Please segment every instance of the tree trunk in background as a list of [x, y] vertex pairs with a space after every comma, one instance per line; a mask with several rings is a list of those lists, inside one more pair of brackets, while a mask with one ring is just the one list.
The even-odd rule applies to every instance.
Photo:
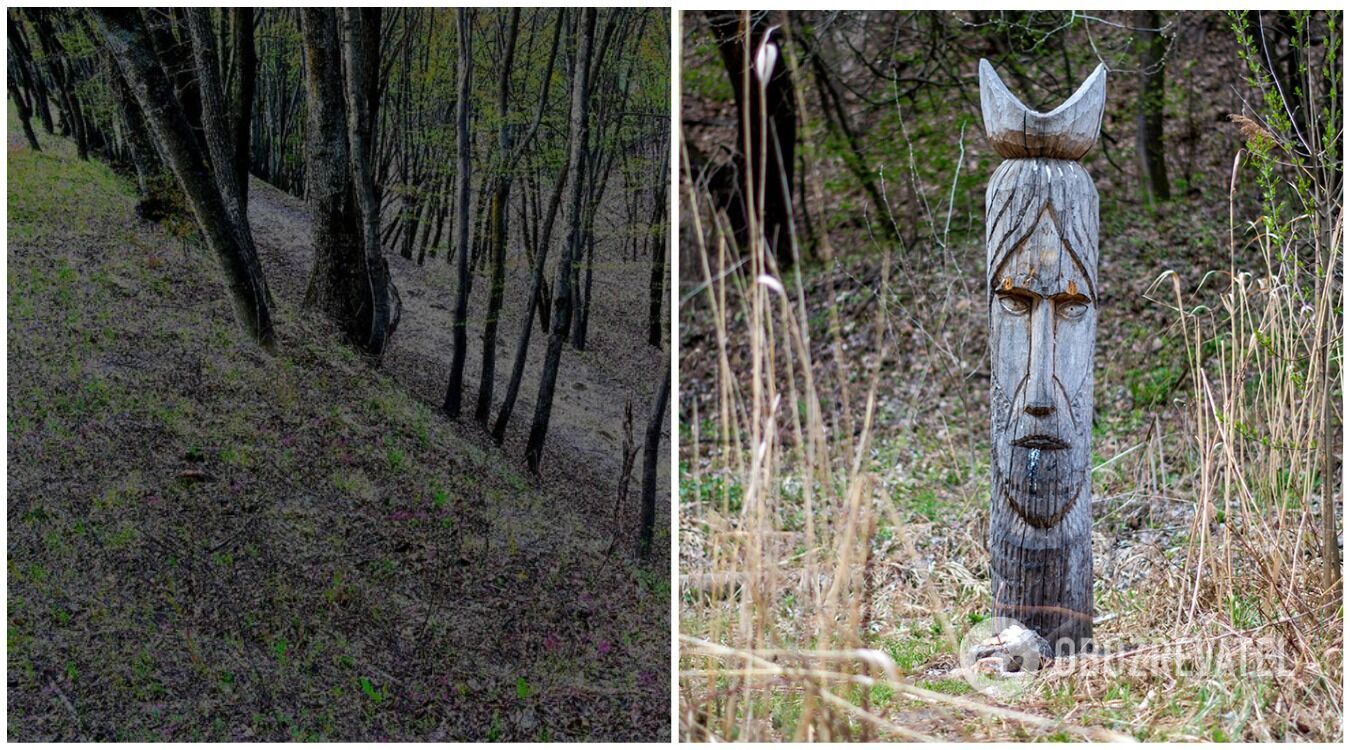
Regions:
[[306, 196], [312, 225], [315, 259], [304, 301], [306, 308], [317, 310], [336, 323], [352, 343], [368, 355], [379, 359], [386, 336], [375, 311], [389, 305], [388, 279], [382, 262], [370, 264], [356, 196], [349, 144], [348, 113], [336, 13], [330, 9], [305, 9], [301, 15], [305, 61], [307, 114], [306, 167]]
[[[142, 19], [153, 40], [155, 51], [167, 76], [172, 80], [176, 96], [202, 152], [206, 154], [206, 146], [202, 129], [202, 103], [182, 9], [167, 9], [153, 10], [145, 7], [141, 12]], [[164, 17], [159, 20], [156, 15]]]
[[460, 414], [463, 392], [463, 374], [467, 344], [466, 328], [470, 280], [469, 265], [470, 261], [469, 232], [471, 145], [469, 139], [469, 122], [471, 103], [471, 41], [472, 9], [459, 8], [455, 11], [458, 34], [458, 51], [456, 121], [457, 166], [456, 170], [455, 251], [458, 255], [456, 301], [454, 310], [452, 363], [444, 406], [447, 416], [456, 420]]
[[[820, 137], [813, 129], [806, 97], [806, 82], [798, 60], [798, 42], [794, 39], [790, 21], [793, 13], [783, 13], [781, 18], [784, 41], [782, 47], [783, 57], [793, 84], [793, 100], [798, 112], [800, 135], [803, 147], [801, 158], [802, 175], [798, 177], [803, 189], [799, 202], [802, 218], [808, 233], [813, 234], [812, 254], [820, 260], [831, 260], [837, 255], [829, 237], [829, 227], [823, 216], [827, 203], [821, 175], [819, 153]], [[886, 226], [890, 222], [879, 222]]]
[[223, 89], [218, 62], [218, 48], [209, 8], [198, 7], [187, 9], [187, 23], [192, 41], [193, 57], [197, 69], [198, 83], [203, 109], [203, 132], [212, 164], [215, 181], [241, 246], [255, 254], [254, 244], [247, 216], [247, 206], [240, 192], [240, 187], [235, 172], [235, 144], [228, 111], [223, 98]]
[[7, 85], [11, 96], [15, 103], [24, 134], [31, 149], [35, 151], [42, 151], [31, 124], [32, 113], [28, 102], [19, 88], [12, 73], [8, 73], [7, 78]]
[[439, 206], [441, 202], [439, 179], [433, 173], [431, 180], [431, 193], [423, 202], [422, 216], [419, 222], [419, 238], [416, 242], [417, 250], [417, 262], [419, 266], [423, 265], [434, 229], [434, 225], [439, 213]]
[[362, 273], [369, 282], [372, 308], [369, 325], [362, 348], [378, 365], [397, 326], [401, 310], [397, 290], [391, 281], [380, 243], [380, 206], [372, 170], [378, 112], [378, 89], [381, 13], [379, 9], [343, 8], [338, 22], [343, 61], [349, 157], [353, 190], [359, 215], [363, 242]]
[[[399, 248], [400, 255], [406, 259], [412, 259], [415, 232], [406, 231], [415, 220], [418, 203], [415, 186], [416, 180], [412, 164], [412, 149], [406, 144], [400, 143], [398, 148], [400, 189], [398, 198], [400, 205], [397, 215], [397, 223], [402, 225], [401, 241], [393, 244]], [[412, 65], [411, 58], [411, 45], [405, 44], [401, 55], [401, 86], [395, 105], [393, 117], [404, 134], [410, 132], [410, 103], [412, 86], [409, 77]]]
[[1136, 146], [1144, 185], [1153, 199], [1161, 201], [1170, 200], [1170, 190], [1166, 169], [1163, 139], [1164, 129], [1165, 40], [1161, 34], [1159, 11], [1139, 10], [1134, 12], [1135, 39], [1140, 73], [1140, 90], [1137, 106], [1137, 123]]
[[230, 84], [230, 117], [233, 134], [234, 150], [234, 175], [239, 187], [240, 198], [246, 208], [248, 200], [248, 183], [251, 146], [250, 130], [252, 120], [257, 71], [257, 58], [254, 40], [254, 8], [239, 7], [229, 10], [231, 25], [233, 67], [234, 71]]
[[647, 558], [651, 552], [654, 533], [658, 462], [660, 458], [660, 445], [670, 391], [670, 365], [667, 357], [647, 425], [644, 444], [643, 482], [642, 486], [639, 541], [637, 550], [639, 558]]
[[32, 107], [41, 121], [44, 131], [50, 135], [55, 134], [53, 119], [47, 102], [48, 94], [44, 81], [37, 68], [24, 32], [11, 13], [7, 13], [7, 38], [10, 54], [18, 71], [19, 82], [30, 94]]
[[667, 197], [669, 169], [669, 159], [663, 156], [662, 161], [661, 179], [658, 188], [653, 194], [654, 204], [649, 230], [651, 269], [649, 281], [648, 342], [653, 347], [661, 347], [663, 333], [665, 326], [661, 315], [665, 294], [667, 242], [663, 218], [667, 205]]
[[437, 249], [440, 245], [442, 234], [451, 203], [450, 196], [447, 194], [450, 188], [450, 180], [448, 174], [441, 182], [439, 188], [440, 194], [438, 202], [438, 208], [435, 220], [435, 229], [429, 244], [430, 255], [434, 257]]
[[[547, 217], [536, 248], [532, 273], [532, 285], [521, 327], [514, 357], [511, 376], [499, 414], [493, 428], [493, 439], [500, 446], [504, 440], [505, 431], [517, 399], [527, 358], [534, 325], [535, 310], [544, 310], [545, 263], [553, 227], [561, 202], [561, 198], [570, 174], [569, 164], [563, 166], [555, 182], [547, 211]], [[541, 318], [541, 331], [547, 327], [547, 321]]]
[[113, 101], [122, 120], [132, 164], [136, 172], [139, 199], [138, 212], [143, 218], [153, 218], [166, 208], [168, 197], [160, 194], [164, 189], [164, 169], [154, 145], [151, 141], [144, 118], [115, 61], [110, 61], [109, 83]]
[[161, 151], [175, 175], [208, 245], [215, 251], [223, 266], [238, 316], [249, 334], [265, 347], [270, 348], [274, 340], [267, 293], [261, 268], [252, 247], [241, 245], [222, 197], [213, 183], [213, 177], [199, 149], [184, 111], [172, 94], [173, 90], [154, 52], [153, 43], [136, 10], [101, 8], [91, 12], [160, 146]]
[[66, 50], [52, 26], [48, 13], [53, 12], [48, 9], [25, 9], [27, 16], [31, 21], [44, 54], [45, 64], [56, 84], [61, 105], [63, 129], [68, 128], [68, 134], [73, 135], [76, 141], [78, 159], [89, 160], [89, 141], [84, 116], [79, 98], [75, 90], [76, 83], [72, 78]]
[[[588, 318], [593, 282], [595, 241], [594, 230], [594, 221], [609, 178], [612, 171], [614, 152], [623, 147], [615, 143], [608, 158], [604, 160], [604, 169], [598, 172], [594, 164], [587, 171], [587, 187], [582, 227], [577, 253], [579, 261], [582, 248], [585, 248], [585, 272], [583, 284], [582, 263], [574, 263], [573, 291], [574, 301], [571, 310], [572, 317], [570, 342], [576, 351], [585, 351], [588, 329]], [[599, 147], [592, 151], [591, 159], [596, 160], [599, 155]], [[603, 141], [603, 134], [596, 140]]]
[[[737, 153], [738, 189], [743, 205], [760, 209], [747, 211], [746, 225], [733, 228], [742, 247], [749, 247], [751, 222], [766, 241], [766, 251], [775, 255], [781, 268], [792, 263], [790, 226], [796, 129], [796, 113], [793, 85], [787, 64], [781, 59], [774, 65], [767, 81], [763, 81], [756, 69], [754, 57], [761, 45], [771, 46], [777, 52], [777, 42], [765, 12], [709, 11], [708, 17], [718, 44], [719, 51], [733, 88], [737, 115]], [[746, 57], [747, 35], [750, 58]], [[754, 195], [745, 195], [748, 186]]]
[[495, 354], [499, 314], [503, 304], [505, 277], [505, 260], [508, 230], [509, 199], [512, 181], [507, 171], [514, 168], [508, 117], [511, 79], [519, 28], [520, 8], [512, 8], [506, 38], [497, 88], [499, 125], [498, 132], [498, 173], [494, 177], [494, 184], [489, 211], [489, 240], [491, 259], [491, 272], [487, 313], [484, 324], [481, 372], [475, 415], [475, 419], [486, 428], [490, 417], [495, 377]]
[[[542, 373], [531, 430], [526, 449], [527, 464], [531, 472], [538, 474], [543, 447], [546, 440], [564, 337], [567, 332], [571, 299], [570, 281], [575, 254], [580, 242], [583, 186], [581, 179], [574, 179], [571, 184], [568, 205], [569, 232], [558, 267], [553, 304], [552, 326]], [[595, 8], [585, 8], [578, 29], [577, 49], [572, 85], [572, 101], [569, 128], [569, 151], [568, 170], [577, 175], [587, 159], [587, 143], [589, 136], [589, 69], [597, 13]]]

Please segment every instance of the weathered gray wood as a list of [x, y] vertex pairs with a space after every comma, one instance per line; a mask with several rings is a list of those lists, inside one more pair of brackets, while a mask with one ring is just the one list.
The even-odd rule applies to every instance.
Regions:
[[990, 544], [994, 617], [1013, 618], [1045, 637], [1060, 654], [1090, 648], [1092, 621], [1091, 491], [1089, 469], [1093, 398], [1093, 359], [1097, 313], [1098, 197], [1090, 175], [1075, 161], [1095, 144], [1105, 103], [1105, 69], [1100, 66], [1068, 101], [1047, 115], [1031, 111], [1013, 96], [986, 60], [980, 62], [981, 96], [987, 134], [996, 151], [1008, 159], [995, 170], [986, 193], [988, 290], [990, 310], [992, 479]]
[[1005, 85], [987, 60], [981, 60], [979, 68], [983, 119], [988, 140], [998, 154], [1008, 159], [1043, 157], [1074, 160], [1081, 158], [1096, 143], [1104, 110], [1106, 67], [1100, 64], [1074, 94], [1060, 106], [1048, 113], [1035, 112], [1024, 105]]

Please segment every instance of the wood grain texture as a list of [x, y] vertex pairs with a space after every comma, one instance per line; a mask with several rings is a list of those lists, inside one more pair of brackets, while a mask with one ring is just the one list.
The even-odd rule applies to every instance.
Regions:
[[1075, 160], [1095, 143], [1105, 96], [1105, 71], [1100, 67], [1067, 103], [1046, 116], [1030, 111], [1013, 97], [987, 62], [981, 61], [981, 89], [986, 131], [998, 152], [1008, 158], [992, 175], [986, 194], [988, 294], [990, 316], [992, 477], [990, 545], [994, 616], [1015, 618], [1047, 639], [1059, 654], [1089, 649], [1092, 630], [1092, 592], [1090, 442], [1093, 413], [1093, 363], [1098, 299], [1098, 196], [1090, 175]]
[[979, 66], [982, 112], [987, 136], [995, 151], [1005, 158], [1045, 157], [1074, 160], [1081, 158], [1096, 142], [1100, 129], [1105, 101], [1106, 67], [1100, 64], [1070, 98], [1049, 113], [1036, 112], [1027, 107], [1007, 88], [988, 61], [982, 59]]

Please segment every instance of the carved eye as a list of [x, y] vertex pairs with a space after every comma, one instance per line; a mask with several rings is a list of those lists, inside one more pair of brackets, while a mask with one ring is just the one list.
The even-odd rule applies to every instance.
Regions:
[[1066, 320], [1077, 320], [1082, 318], [1086, 313], [1088, 309], [1087, 303], [1080, 300], [1071, 300], [1062, 302], [1057, 305], [1057, 311], [1060, 317]]
[[1029, 314], [1031, 307], [1031, 301], [1022, 296], [1010, 294], [999, 294], [998, 299], [999, 303], [1004, 310], [1011, 314], [1021, 316]]

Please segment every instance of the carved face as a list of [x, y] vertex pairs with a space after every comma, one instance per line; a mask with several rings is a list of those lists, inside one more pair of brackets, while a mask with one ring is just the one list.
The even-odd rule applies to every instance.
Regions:
[[1086, 480], [1092, 412], [1092, 367], [1096, 322], [1093, 280], [1067, 245], [1048, 203], [1033, 228], [992, 274], [990, 296], [995, 486], [1019, 517], [1033, 527], [1044, 529], [1054, 527], [1070, 510]]

